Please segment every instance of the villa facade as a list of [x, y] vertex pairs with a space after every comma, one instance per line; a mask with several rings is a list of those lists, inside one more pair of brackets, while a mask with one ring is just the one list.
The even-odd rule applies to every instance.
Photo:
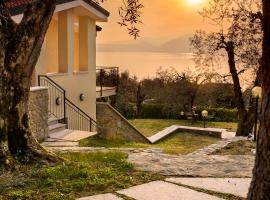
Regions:
[[[96, 98], [105, 97], [115, 95], [116, 88], [114, 87], [101, 88], [96, 86], [96, 40], [97, 34], [102, 28], [96, 25], [97, 22], [107, 22], [109, 16], [109, 12], [91, 0], [57, 0], [57, 6], [48, 30], [45, 39], [38, 62], [36, 66], [33, 81], [33, 86], [37, 86], [42, 83], [45, 86], [51, 86], [40, 80], [40, 76], [47, 77], [65, 90], [66, 97], [93, 119], [96, 120]], [[22, 18], [23, 12], [27, 4], [33, 0], [12, 0], [7, 3], [14, 20], [19, 23]], [[55, 103], [57, 96], [58, 95], [49, 97], [54, 99], [51, 104]], [[60, 109], [60, 107], [56, 108], [54, 109]]]
[[[103, 29], [95, 24], [98, 22], [108, 22], [109, 12], [103, 8], [98, 4], [91, 0], [56, 0], [56, 8], [45, 37], [41, 52], [32, 79], [32, 88], [33, 98], [30, 94], [30, 104], [29, 108], [32, 130], [37, 138], [41, 141], [52, 138], [62, 139], [67, 136], [72, 138], [72, 130], [76, 137], [81, 134], [82, 138], [87, 136], [91, 133], [97, 133], [97, 120], [96, 99], [112, 96], [116, 94], [116, 84], [110, 84], [109, 88], [103, 85], [102, 75], [106, 69], [96, 66], [96, 36]], [[34, 0], [11, 0], [6, 3], [15, 22], [20, 23], [27, 5]], [[112, 73], [116, 72], [118, 78], [118, 68], [111, 67], [107, 69]], [[85, 132], [83, 134], [77, 131]], [[45, 107], [41, 109], [38, 107]]]
[[[111, 138], [120, 137], [124, 139], [133, 141], [150, 142], [142, 134], [108, 103], [97, 103], [97, 99], [109, 97], [115, 95], [117, 90], [118, 74], [119, 72], [117, 67], [96, 67], [96, 37], [102, 28], [96, 25], [97, 22], [107, 22], [110, 13], [92, 0], [56, 0], [56, 9], [46, 34], [40, 55], [32, 79], [32, 85], [29, 103], [30, 127], [36, 138], [46, 146], [79, 146], [78, 140], [98, 134], [102, 137], [107, 138]], [[22, 18], [25, 8], [32, 0], [10, 0], [6, 4], [10, 10], [13, 18], [18, 24]]]

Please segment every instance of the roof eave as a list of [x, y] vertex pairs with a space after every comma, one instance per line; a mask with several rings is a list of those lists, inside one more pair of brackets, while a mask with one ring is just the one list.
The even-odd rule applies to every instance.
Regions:
[[[56, 3], [56, 11], [54, 12], [58, 12], [58, 10], [57, 8], [62, 5], [74, 2], [75, 2], [82, 4], [83, 7], [91, 6], [87, 9], [91, 8], [90, 7], [95, 9], [95, 10], [99, 12], [100, 13], [96, 13], [97, 21], [107, 21], [108, 17], [109, 17], [110, 13], [99, 5], [90, 0], [57, 0]], [[20, 15], [24, 12], [27, 5], [22, 5], [14, 8], [10, 8], [9, 10], [12, 16]]]

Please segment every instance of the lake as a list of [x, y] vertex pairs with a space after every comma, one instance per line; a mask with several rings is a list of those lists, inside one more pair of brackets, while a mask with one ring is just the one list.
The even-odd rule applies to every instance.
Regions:
[[[116, 66], [120, 68], [120, 72], [128, 70], [131, 76], [136, 75], [140, 79], [147, 77], [151, 78], [155, 76], [157, 71], [161, 66], [163, 70], [172, 67], [174, 67], [177, 71], [182, 72], [188, 68], [193, 69], [194, 67], [194, 63], [192, 59], [193, 56], [192, 53], [174, 53], [152, 52], [97, 52], [97, 66]], [[253, 75], [249, 70], [243, 74], [241, 74], [240, 78], [243, 89], [244, 89], [250, 85], [254, 79]], [[222, 74], [229, 74], [228, 69], [228, 65], [225, 57], [222, 62], [215, 70]]]
[[136, 75], [140, 79], [147, 77], [151, 77], [155, 76], [157, 70], [161, 67], [165, 69], [172, 67], [176, 68], [180, 72], [185, 71], [189, 67], [191, 68], [195, 66], [192, 60], [192, 53], [177, 53], [173, 54], [167, 53], [145, 52], [97, 52], [97, 66], [116, 66], [120, 68], [120, 71], [128, 70], [130, 73], [130, 75]]

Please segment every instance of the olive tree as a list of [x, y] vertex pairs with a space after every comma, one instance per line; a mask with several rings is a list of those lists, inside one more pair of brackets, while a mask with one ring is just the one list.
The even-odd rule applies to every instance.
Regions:
[[[9, 11], [8, 6], [9, 1], [0, 0], [0, 165], [9, 166], [13, 163], [15, 154], [20, 156], [30, 155], [34, 158], [40, 158], [45, 161], [50, 161], [54, 162], [60, 159], [49, 152], [38, 143], [29, 128], [29, 123], [28, 104], [31, 78], [40, 54], [45, 35], [55, 10], [56, 4], [55, 0], [35, 0], [28, 4], [24, 12], [22, 20], [18, 23], [14, 22]], [[140, 9], [143, 7], [139, 0], [123, 0], [123, 5], [120, 9], [120, 15], [122, 18], [121, 25], [126, 26], [131, 36], [137, 37], [139, 32], [136, 26], [140, 18]]]
[[223, 76], [225, 77], [231, 77], [234, 87], [234, 92], [238, 114], [238, 127], [236, 135], [241, 136], [247, 136], [252, 128], [252, 116], [245, 104], [240, 77], [240, 75], [250, 70], [256, 77], [256, 84], [260, 83], [260, 79], [261, 53], [262, 32], [260, 15], [261, 11], [261, 3], [257, 0], [250, 0], [246, 1], [240, 0], [212, 0], [207, 8], [203, 9], [200, 13], [204, 18], [214, 24], [218, 31], [208, 32], [200, 30], [196, 32], [191, 40], [195, 55], [195, 62], [209, 69], [209, 66], [216, 66], [217, 62], [224, 57], [228, 59], [228, 67], [230, 75]]

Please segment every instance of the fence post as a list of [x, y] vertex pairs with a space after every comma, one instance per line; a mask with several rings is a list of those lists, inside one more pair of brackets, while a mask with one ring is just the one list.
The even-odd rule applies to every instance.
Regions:
[[67, 123], [66, 112], [66, 91], [64, 91], [63, 96], [64, 100], [63, 98], [64, 113], [64, 123], [68, 124]]

